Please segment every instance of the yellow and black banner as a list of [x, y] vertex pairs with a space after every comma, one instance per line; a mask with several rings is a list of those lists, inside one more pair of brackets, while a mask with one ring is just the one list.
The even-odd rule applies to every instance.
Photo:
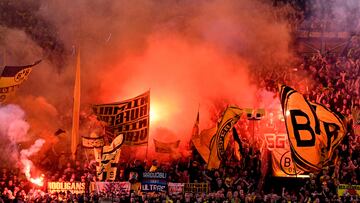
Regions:
[[64, 193], [69, 191], [74, 194], [84, 194], [86, 190], [86, 187], [85, 182], [48, 182], [47, 185], [47, 192], [50, 194], [57, 192], [57, 193], [61, 192], [65, 192]]
[[83, 135], [82, 140], [82, 146], [85, 148], [101, 148], [105, 145], [104, 141], [104, 137], [103, 136], [99, 137], [84, 137]]
[[278, 177], [300, 177], [304, 172], [295, 166], [293, 162], [291, 154], [287, 135], [285, 134], [265, 133], [264, 136], [266, 144], [267, 149], [271, 152], [272, 164], [272, 172], [273, 176]]
[[359, 136], [360, 134], [360, 111], [359, 107], [353, 107], [352, 110], [353, 124], [353, 128], [355, 135]]
[[96, 168], [97, 172], [97, 176], [99, 180], [115, 180], [116, 176], [117, 168], [118, 161], [119, 163], [121, 149], [120, 149], [124, 141], [124, 137], [123, 134], [119, 134], [113, 141], [110, 145], [106, 146], [105, 146], [101, 149], [103, 150], [95, 149], [94, 148], [95, 158], [98, 163], [98, 165]]
[[149, 91], [134, 98], [124, 101], [115, 103], [94, 105], [93, 107], [93, 111], [99, 120], [104, 122], [107, 124], [105, 129], [107, 136], [111, 137], [110, 141], [120, 134], [124, 134], [124, 144], [131, 146], [142, 146], [146, 145], [148, 141], [149, 129], [149, 122], [150, 100], [150, 93]]
[[235, 106], [230, 106], [226, 108], [226, 109], [223, 113], [221, 119], [218, 121], [216, 134], [214, 138], [213, 137], [210, 146], [210, 152], [208, 162], [208, 169], [219, 168], [220, 164], [223, 159], [225, 155], [225, 151], [227, 146], [228, 145], [230, 136], [228, 136], [229, 132], [237, 122], [240, 118], [243, 112], [243, 110]]
[[341, 115], [337, 115], [321, 105], [308, 102], [303, 96], [303, 95], [291, 88], [283, 85], [280, 89], [280, 98], [289, 139], [290, 148], [294, 162], [299, 169], [309, 172], [315, 172], [320, 171], [323, 165], [330, 159], [334, 149], [344, 137], [346, 128]]
[[339, 197], [342, 196], [360, 196], [360, 185], [355, 185], [343, 184], [339, 184], [338, 189], [337, 187], [337, 192]]
[[214, 127], [213, 128], [202, 130], [199, 136], [192, 137], [192, 142], [199, 153], [205, 162], [208, 163], [209, 156], [210, 152], [210, 144], [212, 139], [216, 137], [215, 136], [217, 129], [218, 128]]
[[20, 66], [5, 66], [0, 74], [0, 104], [5, 102], [8, 96], [9, 96], [15, 92], [19, 87], [28, 77], [32, 70], [32, 67], [40, 63], [42, 61], [40, 60], [30, 65]]
[[324, 152], [326, 159], [324, 160], [324, 164], [331, 160], [332, 157], [335, 150], [342, 140], [346, 134], [346, 126], [345, 117], [339, 113], [335, 113], [326, 107], [320, 104], [312, 103], [310, 103], [314, 110], [320, 122], [320, 128], [321, 136], [318, 138], [321, 139], [321, 144], [327, 148], [324, 151]]
[[180, 143], [180, 140], [178, 140], [174, 142], [166, 143], [158, 141], [154, 139], [155, 151], [159, 153], [171, 153], [175, 152], [178, 148]]

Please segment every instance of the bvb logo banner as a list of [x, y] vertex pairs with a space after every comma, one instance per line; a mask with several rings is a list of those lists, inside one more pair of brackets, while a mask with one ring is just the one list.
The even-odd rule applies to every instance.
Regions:
[[31, 72], [33, 66], [37, 65], [42, 61], [40, 60], [30, 65], [20, 66], [5, 66], [0, 76], [0, 103], [2, 103], [11, 95], [15, 93], [16, 89], [18, 89], [21, 84], [26, 80]]
[[304, 98], [302, 94], [287, 86], [280, 86], [280, 97], [290, 146], [291, 152], [297, 167], [305, 171], [312, 172], [318, 172], [332, 157], [334, 151], [346, 134], [346, 123], [343, 116], [330, 111], [330, 110], [320, 104], [311, 103]]
[[268, 150], [271, 151], [273, 175], [277, 177], [295, 177], [296, 175], [304, 173], [304, 172], [295, 166], [292, 159], [288, 142], [287, 136], [286, 134], [282, 134], [266, 133], [268, 134], [264, 134], [264, 135]]
[[218, 137], [217, 138], [218, 151], [217, 154], [219, 159], [221, 160], [225, 155], [225, 137], [229, 132], [232, 128], [233, 124], [233, 119], [231, 119], [227, 121], [226, 122], [222, 127], [221, 125], [221, 130]]
[[243, 112], [244, 111], [240, 108], [235, 106], [228, 106], [222, 114], [222, 116], [218, 121], [216, 134], [211, 138], [210, 145], [210, 152], [208, 160], [208, 169], [217, 168], [219, 168], [220, 164], [220, 162], [224, 159], [225, 151], [230, 139], [229, 134], [229, 132], [236, 123], [240, 118]]
[[27, 68], [25, 69], [24, 69], [20, 71], [16, 74], [14, 78], [15, 82], [23, 82], [21, 81], [26, 80], [31, 71], [31, 68]]

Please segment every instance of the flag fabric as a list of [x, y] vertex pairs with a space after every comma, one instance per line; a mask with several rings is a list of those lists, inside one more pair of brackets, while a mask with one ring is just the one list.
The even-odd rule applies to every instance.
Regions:
[[198, 111], [196, 120], [193, 127], [192, 134], [192, 139], [193, 137], [195, 138], [199, 136], [199, 111]]
[[97, 162], [98, 162], [98, 166], [96, 167], [97, 173], [97, 177], [101, 180], [115, 180], [116, 176], [117, 169], [117, 165], [119, 161], [120, 157], [121, 147], [124, 142], [124, 138], [123, 134], [120, 134], [114, 139], [110, 145], [104, 146], [103, 145], [102, 150], [96, 149], [94, 148], [95, 157]]
[[223, 112], [222, 116], [218, 122], [217, 127], [216, 135], [212, 139], [210, 147], [210, 152], [208, 160], [208, 169], [210, 169], [219, 168], [220, 164], [224, 157], [226, 148], [229, 142], [229, 135], [228, 137], [229, 132], [237, 122], [240, 118], [243, 112], [243, 110], [235, 106], [228, 106], [224, 112]]
[[356, 136], [360, 135], [360, 109], [358, 108], [354, 108], [353, 106], [352, 111], [353, 123], [353, 127], [355, 135], [358, 135]]
[[325, 107], [319, 104], [311, 103], [304, 98], [302, 94], [287, 86], [284, 85], [280, 87], [280, 98], [286, 125], [290, 147], [290, 148], [295, 165], [301, 170], [309, 172], [317, 172], [330, 160], [334, 150], [344, 137], [346, 128], [343, 116], [335, 114]]
[[360, 136], [360, 124], [356, 124], [353, 126], [355, 135]]
[[172, 153], [174, 152], [179, 148], [180, 140], [178, 140], [174, 142], [167, 143], [161, 142], [157, 140], [154, 139], [155, 151], [159, 153]]
[[42, 61], [40, 60], [39, 60], [34, 63], [29, 65], [21, 66], [5, 66], [0, 74], [0, 104], [5, 102], [8, 97], [16, 91], [19, 87], [28, 77], [32, 70], [32, 67], [40, 63]]
[[206, 129], [201, 131], [200, 135], [194, 137], [193, 135], [192, 140], [193, 145], [194, 143], [195, 148], [206, 163], [208, 162], [210, 151], [210, 144], [213, 138], [214, 140], [217, 129], [216, 127], [212, 127], [214, 128]]
[[304, 172], [294, 165], [291, 154], [287, 134], [269, 133], [265, 133], [264, 136], [267, 150], [269, 150], [271, 154], [271, 160], [272, 172], [273, 176], [278, 177], [298, 177], [298, 176], [303, 174]]
[[134, 98], [124, 101], [114, 103], [106, 104], [99, 104], [93, 106], [93, 113], [97, 116], [98, 120], [103, 121], [106, 125], [105, 130], [106, 134], [110, 141], [114, 139], [117, 135], [122, 134], [124, 135], [124, 144], [130, 146], [143, 146], [148, 143], [149, 127], [150, 98], [150, 91], [148, 91]]
[[60, 128], [53, 134], [56, 136], [58, 136], [64, 133], [66, 133], [66, 131]]
[[191, 138], [189, 144], [189, 148], [195, 147], [194, 143], [193, 142], [194, 139], [199, 139], [199, 109], [197, 115], [192, 131], [192, 133]]
[[271, 151], [271, 156], [272, 162], [271, 161], [272, 170], [272, 175], [276, 177], [296, 177], [299, 175], [305, 173], [299, 169], [300, 168], [295, 167], [293, 162], [292, 160], [291, 153], [289, 149], [280, 148], [276, 148]]
[[310, 103], [313, 108], [314, 109], [317, 116], [320, 121], [320, 128], [322, 136], [320, 137], [323, 146], [327, 146], [324, 152], [326, 159], [324, 160], [324, 164], [331, 160], [335, 150], [342, 140], [346, 134], [346, 125], [345, 118], [342, 114], [333, 112], [322, 104]]
[[233, 127], [233, 136], [235, 143], [236, 141], [235, 148], [235, 152], [234, 150], [235, 156], [238, 160], [242, 160], [241, 159], [243, 155], [243, 152], [242, 143], [235, 127]]
[[81, 84], [80, 77], [80, 50], [77, 55], [76, 69], [75, 78], [74, 90], [73, 101], [73, 118], [72, 125], [71, 144], [71, 152], [73, 160], [75, 160], [76, 156], [76, 152], [78, 144], [79, 136], [79, 129], [80, 109], [80, 88]]
[[99, 137], [88, 137], [82, 136], [82, 146], [85, 148], [102, 148], [104, 145], [104, 138], [103, 136]]

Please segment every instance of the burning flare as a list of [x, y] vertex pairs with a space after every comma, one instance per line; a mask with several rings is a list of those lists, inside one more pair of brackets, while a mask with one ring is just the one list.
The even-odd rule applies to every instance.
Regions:
[[29, 157], [35, 153], [39, 151], [45, 142], [45, 140], [41, 139], [37, 139], [34, 144], [28, 149], [21, 150], [20, 154], [21, 162], [23, 166], [23, 172], [24, 172], [26, 177], [30, 182], [39, 186], [43, 186], [44, 182], [44, 176], [43, 173], [40, 177], [36, 178], [32, 178], [31, 175], [31, 169], [33, 166], [33, 164], [31, 160], [29, 160]]

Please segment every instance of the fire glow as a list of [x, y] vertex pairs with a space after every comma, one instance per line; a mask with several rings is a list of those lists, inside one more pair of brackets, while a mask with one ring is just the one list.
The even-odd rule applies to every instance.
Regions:
[[31, 165], [32, 165], [31, 161], [27, 160], [25, 161], [23, 161], [24, 166], [25, 164], [24, 171], [25, 175], [28, 180], [32, 183], [36, 185], [41, 187], [42, 186], [44, 185], [44, 175], [43, 173], [40, 177], [36, 178], [32, 178], [31, 175]]
[[32, 178], [31, 175], [31, 170], [33, 166], [33, 164], [31, 160], [28, 158], [39, 151], [45, 142], [45, 140], [41, 139], [39, 139], [35, 141], [35, 142], [31, 147], [27, 149], [21, 150], [20, 154], [21, 156], [21, 163], [23, 166], [23, 171], [27, 179], [28, 180], [32, 183], [39, 186], [43, 186], [44, 182], [44, 176], [43, 173], [40, 177], [36, 178]]

